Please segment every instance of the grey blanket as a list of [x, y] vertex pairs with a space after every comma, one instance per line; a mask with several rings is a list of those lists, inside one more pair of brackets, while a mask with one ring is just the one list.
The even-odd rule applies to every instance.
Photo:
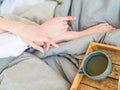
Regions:
[[[114, 1], [116, 0], [56, 0], [60, 2], [58, 4], [56, 7], [54, 15], [57, 16], [63, 16], [72, 15], [76, 17], [77, 18], [75, 21], [71, 21], [69, 24], [71, 28], [70, 30], [81, 31], [91, 26], [106, 22], [117, 28], [117, 31], [113, 33], [106, 33], [88, 36], [89, 37], [84, 37], [79, 39], [67, 42], [60, 44], [60, 47], [58, 48], [52, 48], [47, 52], [43, 54], [42, 54], [37, 51], [35, 54], [36, 55], [41, 58], [51, 57], [52, 56], [54, 60], [53, 59], [52, 65], [49, 61], [48, 59], [47, 63], [50, 64], [56, 70], [57, 67], [54, 65], [53, 64], [58, 64], [53, 61], [55, 60], [61, 65], [62, 71], [61, 69], [62, 74], [65, 74], [67, 78], [71, 83], [72, 81], [81, 61], [82, 57], [86, 51], [87, 47], [88, 47], [89, 43], [93, 41], [96, 42], [120, 46], [119, 39], [116, 39], [120, 37], [120, 33], [119, 29], [120, 25], [120, 0]], [[61, 59], [63, 60], [59, 60], [60, 57], [65, 57]], [[53, 57], [57, 56], [58, 60], [56, 60], [57, 59]], [[58, 69], [58, 73], [60, 71], [59, 67]], [[67, 61], [66, 59], [67, 57]]]
[[[76, 16], [77, 19], [75, 21], [71, 21], [69, 24], [70, 26], [70, 30], [74, 30], [79, 31], [83, 30], [89, 27], [100, 23], [107, 22], [117, 28], [119, 29], [115, 32], [111, 33], [106, 33], [88, 36], [89, 37], [83, 37], [76, 40], [71, 41], [59, 44], [59, 48], [55, 48], [51, 47], [48, 52], [46, 52], [43, 54], [37, 51], [32, 54], [34, 54], [45, 61], [47, 63], [58, 73], [60, 74], [71, 83], [72, 83], [74, 77], [78, 68], [82, 58], [85, 53], [88, 46], [91, 41], [102, 43], [109, 44], [117, 46], [120, 46], [120, 39], [118, 39], [120, 36], [120, 29], [119, 31], [120, 23], [120, 0], [47, 0], [47, 5], [45, 2], [43, 6], [42, 6], [38, 4], [36, 7], [36, 5], [31, 8], [29, 7], [20, 9], [21, 7], [16, 8], [12, 16], [12, 20], [13, 19], [20, 21], [19, 20], [24, 22], [27, 21], [27, 23], [36, 24], [41, 24], [46, 20], [54, 16], [64, 16], [71, 15]], [[47, 17], [49, 15], [42, 12], [41, 8], [49, 12], [50, 16], [50, 17]], [[43, 16], [42, 15], [44, 14], [47, 18], [42, 19]], [[53, 8], [49, 8], [51, 10], [48, 10], [48, 6]], [[11, 18], [8, 14], [7, 18]], [[6, 68], [8, 65], [8, 63], [6, 63]], [[48, 3], [51, 3], [51, 5], [49, 6]], [[14, 15], [17, 15], [17, 19], [16, 16], [14, 18]], [[28, 19], [32, 21], [30, 21], [26, 20]], [[0, 70], [3, 70], [3, 68], [1, 69], [0, 67]], [[9, 64], [11, 61], [10, 59]], [[0, 62], [2, 60], [1, 58]], [[45, 6], [48, 5], [47, 7]], [[32, 15], [31, 13], [32, 11]]]

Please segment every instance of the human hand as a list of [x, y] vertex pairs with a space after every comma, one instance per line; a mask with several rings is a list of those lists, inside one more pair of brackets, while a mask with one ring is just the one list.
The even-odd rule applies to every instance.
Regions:
[[68, 27], [68, 21], [71, 20], [75, 20], [75, 17], [73, 16], [66, 16], [64, 17], [57, 17], [50, 19], [44, 23], [40, 26], [50, 37], [54, 39], [54, 38], [67, 31]]
[[29, 26], [29, 29], [27, 26], [26, 30], [22, 31], [19, 31], [18, 35], [29, 45], [27, 46], [33, 47], [33, 48], [42, 52], [44, 52], [43, 48], [41, 46], [41, 42], [43, 47], [44, 46], [45, 49], [48, 50], [49, 46], [52, 45], [55, 47], [57, 47], [59, 46], [55, 44], [57, 43], [54, 43], [52, 39], [38, 26], [31, 26], [33, 25]]
[[82, 37], [94, 34], [97, 34], [107, 32], [112, 32], [116, 30], [117, 29], [107, 23], [102, 23], [104, 24], [101, 24], [94, 26], [88, 28], [88, 29], [81, 31], [78, 32], [74, 31], [68, 31], [60, 35], [53, 39], [56, 43], [59, 43], [68, 41], [76, 39]]
[[85, 30], [87, 32], [90, 34], [94, 34], [108, 32], [112, 32], [116, 30], [116, 28], [107, 23], [101, 23], [103, 24], [99, 24], [95, 26], [93, 26]]

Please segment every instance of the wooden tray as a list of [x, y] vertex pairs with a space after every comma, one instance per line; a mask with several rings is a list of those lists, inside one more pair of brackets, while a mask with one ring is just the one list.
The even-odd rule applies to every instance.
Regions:
[[[91, 43], [90, 44], [86, 53], [83, 59], [90, 53], [94, 51], [102, 51], [106, 53], [107, 53], [111, 60], [112, 64], [112, 71], [108, 77], [102, 80], [96, 81], [97, 80], [93, 80], [85, 76], [83, 76], [77, 73], [74, 80], [72, 85], [70, 89], [71, 90], [118, 90], [118, 79], [120, 75], [120, 47], [118, 47], [110, 45], [102, 44], [93, 42]], [[82, 64], [81, 63], [80, 68], [82, 68]]]

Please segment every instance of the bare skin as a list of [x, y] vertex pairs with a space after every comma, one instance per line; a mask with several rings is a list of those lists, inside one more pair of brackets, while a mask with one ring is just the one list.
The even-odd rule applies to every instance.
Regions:
[[67, 17], [58, 17], [50, 19], [46, 22], [39, 26], [52, 38], [54, 38], [62, 34], [67, 31], [68, 27], [68, 23], [67, 22], [71, 20], [75, 20], [75, 17], [69, 16], [65, 16]]
[[[49, 46], [52, 45], [55, 47], [59, 47], [58, 46], [52, 39], [52, 38], [57, 36], [67, 31], [68, 26], [67, 23], [68, 20], [74, 20], [75, 18], [71, 16], [68, 16], [64, 17], [57, 17], [50, 20], [46, 21], [43, 25], [39, 26], [30, 25], [19, 22], [9, 20], [2, 18], [0, 18], [0, 30], [1, 28], [0, 33], [3, 33], [7, 31], [17, 35], [21, 37], [25, 43], [26, 42], [30, 47], [34, 47], [33, 48], [42, 52], [43, 52], [43, 48], [41, 46], [41, 41], [43, 44], [45, 45], [43, 45], [46, 50], [48, 50]], [[51, 32], [53, 33], [50, 33]]]
[[116, 30], [117, 29], [113, 27], [107, 23], [102, 23], [104, 24], [99, 24], [95, 26], [93, 26], [85, 30], [79, 32], [73, 31], [68, 31], [59, 36], [55, 38], [54, 39], [55, 42], [58, 43], [64, 42], [72, 40], [77, 39], [81, 37], [88, 36], [94, 34], [103, 33], [108, 32], [112, 32]]
[[34, 42], [39, 42], [37, 41], [41, 42], [45, 42], [43, 43], [47, 45], [47, 43], [49, 43], [48, 46], [49, 44], [54, 46], [57, 47], [58, 47], [56, 43], [42, 30], [37, 26], [24, 24], [25, 23], [17, 22], [13, 21], [4, 19], [2, 18], [0, 18], [1, 23], [0, 21], [1, 34], [2, 33], [3, 33], [7, 31], [12, 33], [21, 37], [21, 39], [25, 42], [31, 47], [35, 48], [35, 49], [40, 51], [43, 52], [43, 48], [39, 45]]
[[7, 32], [1, 29], [0, 30], [0, 34], [5, 33], [3, 32]]
[[[107, 23], [100, 24], [95, 26], [93, 26], [85, 30], [79, 32], [73, 31], [67, 31], [68, 26], [67, 21], [71, 20], [75, 20], [75, 17], [67, 16], [69, 17], [58, 17], [51, 19], [47, 21], [41, 25], [40, 26], [26, 25], [20, 23], [17, 25], [15, 26], [19, 26], [21, 29], [22, 30], [11, 31], [9, 32], [13, 32], [13, 33], [18, 35], [30, 46], [36, 49], [41, 51], [42, 52], [43, 52], [43, 48], [40, 47], [41, 43], [42, 42], [43, 42], [42, 44], [46, 50], [48, 50], [50, 45], [51, 44], [56, 47], [58, 46], [53, 42], [59, 43], [68, 41], [76, 39], [81, 37], [86, 36], [93, 34], [108, 32], [114, 31], [116, 29]], [[4, 30], [0, 30], [0, 33], [4, 33], [5, 32]]]
[[[22, 27], [21, 30], [11, 31], [9, 32], [12, 32], [18, 35], [29, 45], [38, 50], [43, 51], [39, 44], [40, 43], [44, 41], [48, 43], [44, 43], [46, 48], [48, 49], [50, 45], [51, 44], [55, 46], [56, 47], [57, 47], [53, 41], [50, 40], [53, 39], [56, 43], [60, 43], [61, 42], [73, 40], [81, 37], [86, 36], [93, 34], [108, 32], [114, 31], [116, 29], [107, 23], [100, 24], [95, 26], [93, 26], [87, 29], [80, 32], [72, 31], [67, 31], [68, 26], [67, 21], [71, 20], [75, 20], [75, 17], [69, 16], [65, 16], [67, 17], [58, 17], [51, 19], [47, 21], [41, 25], [40, 26], [26, 25], [19, 23], [16, 26]], [[1, 29], [0, 32], [1, 33], [7, 32], [6, 31]], [[29, 32], [29, 36], [28, 34]]]

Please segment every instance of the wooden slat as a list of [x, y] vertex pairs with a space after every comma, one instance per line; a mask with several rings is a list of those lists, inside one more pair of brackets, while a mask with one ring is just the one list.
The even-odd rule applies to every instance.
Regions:
[[103, 47], [105, 48], [101, 47], [103, 48], [97, 47], [97, 49], [92, 51], [96, 51], [97, 50], [105, 52], [110, 58], [112, 62], [112, 63], [120, 65], [120, 50], [114, 50], [110, 48], [107, 48]]
[[[112, 67], [113, 65], [112, 71], [108, 78], [104, 79], [105, 80], [95, 81], [90, 79], [85, 76], [84, 79], [82, 75], [76, 74], [76, 75], [70, 90], [78, 90], [78, 85], [79, 87], [79, 90], [94, 90], [94, 89], [96, 90], [96, 88], [99, 88], [101, 90], [117, 90], [118, 84], [118, 78], [120, 75], [120, 47], [118, 47], [110, 45], [103, 44], [92, 42], [89, 46], [85, 55], [80, 66], [81, 69], [82, 67], [84, 58], [90, 53], [94, 51], [98, 51], [96, 50], [102, 51], [107, 53], [110, 58], [112, 62]], [[93, 89], [91, 89], [85, 89], [89, 87], [90, 88], [89, 85], [93, 86], [91, 87], [97, 87]], [[83, 84], [82, 86], [78, 84], [80, 84], [80, 82], [84, 84], [86, 85], [84, 86]], [[88, 86], [86, 86], [87, 84]]]
[[71, 90], [77, 90], [80, 82], [81, 82], [82, 77], [83, 76], [77, 73], [74, 80], [72, 85], [70, 89]]
[[117, 90], [118, 84], [118, 80], [110, 78], [102, 79], [104, 80], [100, 80], [96, 81], [98, 80], [93, 80], [89, 78], [88, 79], [85, 75], [85, 78], [84, 76], [81, 82], [82, 83], [83, 83], [90, 86], [95, 87], [101, 90]]
[[[80, 75], [77, 73], [75, 77], [72, 85], [70, 89], [71, 90], [77, 90], [80, 82], [81, 82], [82, 78], [82, 75]], [[81, 69], [82, 67], [84, 58], [89, 54], [89, 52], [92, 52], [92, 48], [90, 47], [94, 44], [90, 45], [89, 45], [88, 49], [84, 57], [80, 66]], [[88, 50], [89, 50], [90, 51], [88, 51]]]
[[89, 86], [81, 83], [80, 85], [79, 83], [78, 90], [101, 90], [93, 87], [91, 87]]
[[115, 64], [112, 64], [112, 71], [110, 75], [108, 76], [115, 79], [119, 79], [120, 75], [120, 66]]

